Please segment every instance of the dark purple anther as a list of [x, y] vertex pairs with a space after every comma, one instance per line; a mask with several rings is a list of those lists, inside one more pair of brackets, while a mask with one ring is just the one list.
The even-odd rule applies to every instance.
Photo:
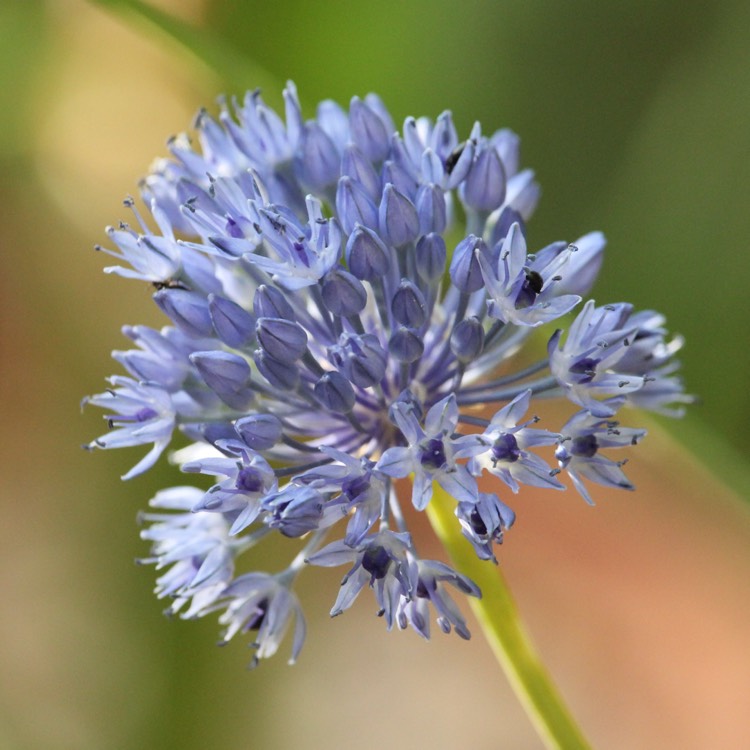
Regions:
[[598, 443], [594, 435], [585, 435], [576, 437], [572, 440], [570, 448], [570, 453], [575, 456], [586, 458], [592, 458], [596, 453], [598, 449]]
[[263, 479], [261, 474], [255, 467], [243, 467], [238, 473], [235, 484], [236, 488], [240, 490], [252, 493], [256, 493], [263, 490]]
[[512, 434], [506, 433], [499, 436], [493, 444], [491, 451], [494, 462], [500, 461], [511, 462], [517, 461], [521, 457], [521, 452], [519, 448], [515, 437]]
[[486, 526], [477, 508], [476, 507], [472, 509], [469, 517], [469, 521], [472, 529], [477, 535], [482, 536], [486, 535], [488, 531]]
[[256, 611], [247, 621], [244, 626], [243, 630], [248, 631], [259, 631], [266, 616], [269, 603], [268, 599], [264, 599], [255, 605]]
[[446, 463], [446, 458], [444, 445], [442, 440], [438, 438], [434, 438], [427, 441], [422, 448], [420, 456], [420, 461], [423, 466], [429, 469], [441, 469]]
[[581, 384], [591, 382], [596, 374], [596, 367], [598, 363], [598, 360], [586, 357], [579, 360], [570, 366], [569, 372], [583, 376], [575, 381]]
[[370, 476], [369, 472], [351, 479], [347, 480], [342, 483], [342, 491], [351, 501], [355, 500], [370, 487]]
[[391, 558], [383, 547], [379, 546], [370, 546], [364, 553], [362, 559], [362, 567], [376, 579], [383, 579], [386, 575], [391, 563]]

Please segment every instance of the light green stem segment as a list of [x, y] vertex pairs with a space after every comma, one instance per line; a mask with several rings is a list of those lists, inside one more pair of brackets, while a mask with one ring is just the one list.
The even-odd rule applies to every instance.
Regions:
[[495, 655], [546, 747], [552, 750], [590, 750], [590, 746], [584, 738], [562, 701], [520, 620], [518, 611], [499, 569], [488, 562], [479, 559], [468, 541], [462, 535], [454, 511], [456, 501], [436, 486], [434, 495], [427, 509], [428, 515], [434, 530], [446, 549], [458, 571], [472, 579], [482, 590], [482, 599], [470, 597], [471, 606]]

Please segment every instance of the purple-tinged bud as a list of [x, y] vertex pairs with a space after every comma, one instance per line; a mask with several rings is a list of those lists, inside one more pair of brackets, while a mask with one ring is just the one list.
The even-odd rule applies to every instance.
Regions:
[[506, 193], [506, 176], [502, 161], [496, 150], [492, 146], [486, 145], [478, 151], [470, 170], [462, 187], [461, 196], [463, 201], [466, 206], [477, 211], [489, 212], [497, 208], [503, 203]]
[[484, 344], [484, 330], [482, 325], [477, 317], [473, 316], [460, 322], [454, 329], [451, 335], [450, 342], [450, 346], [452, 351], [460, 362], [465, 363], [471, 362], [475, 359], [482, 353]]
[[419, 360], [424, 352], [424, 342], [416, 331], [410, 328], [402, 327], [397, 330], [391, 337], [388, 344], [388, 350], [392, 357], [401, 362], [406, 363], [410, 363]]
[[203, 380], [219, 398], [233, 408], [244, 408], [252, 398], [252, 391], [244, 387], [250, 378], [251, 370], [246, 360], [238, 355], [221, 351], [206, 351], [192, 353], [189, 358], [195, 366]]
[[370, 105], [355, 97], [351, 100], [349, 116], [349, 124], [351, 137], [353, 141], [372, 162], [383, 162], [388, 152], [390, 135], [384, 122]]
[[310, 487], [298, 487], [290, 483], [279, 492], [266, 496], [263, 500], [262, 508], [268, 512], [270, 516], [265, 520], [271, 528], [277, 528], [284, 536], [295, 538], [318, 528], [323, 514], [324, 495]]
[[517, 223], [523, 236], [526, 237], [526, 229], [524, 220], [520, 213], [510, 206], [506, 206], [501, 212], [491, 231], [489, 243], [489, 246], [494, 248], [497, 244], [502, 242], [508, 234], [513, 224]]
[[434, 184], [427, 184], [420, 187], [417, 194], [416, 205], [419, 221], [419, 228], [420, 234], [426, 234], [430, 232], [442, 233], [447, 225], [447, 218], [445, 197], [441, 188]]
[[474, 235], [469, 235], [456, 246], [449, 270], [451, 279], [456, 287], [464, 293], [470, 293], [476, 291], [484, 286], [484, 281], [479, 263], [476, 257], [475, 251], [488, 254], [487, 247], [482, 239]]
[[[391, 137], [391, 142], [389, 158], [383, 165], [383, 172], [384, 174], [389, 164], [394, 164], [400, 168], [411, 180], [416, 190], [416, 185], [418, 178], [418, 172], [419, 156], [415, 162], [413, 161], [402, 137], [396, 132]], [[389, 179], [384, 179], [382, 183], [392, 182], [401, 190], [397, 182]]]
[[163, 353], [161, 357], [155, 357], [153, 353], [139, 350], [113, 351], [113, 357], [119, 362], [137, 379], [141, 381], [153, 381], [158, 382], [169, 391], [173, 392], [181, 388], [185, 378], [185, 368], [180, 367], [177, 372], [174, 360]]
[[393, 184], [389, 183], [385, 186], [379, 209], [380, 228], [383, 235], [390, 244], [396, 247], [400, 247], [416, 239], [419, 234], [420, 224], [415, 206], [406, 196], [397, 190]]
[[493, 134], [490, 139], [490, 143], [498, 153], [503, 163], [507, 177], [515, 175], [518, 171], [520, 162], [520, 139], [518, 135], [509, 129], [502, 129]]
[[425, 184], [432, 183], [438, 185], [442, 184], [445, 173], [443, 163], [436, 153], [431, 148], [427, 148], [422, 156], [421, 163], [421, 173], [422, 177], [421, 182]]
[[197, 293], [178, 289], [162, 289], [153, 295], [156, 304], [165, 312], [180, 331], [191, 338], [211, 337], [214, 331], [207, 301], [204, 297]]
[[260, 345], [266, 354], [280, 362], [291, 364], [298, 360], [305, 353], [307, 346], [307, 335], [304, 329], [295, 322], [279, 318], [260, 317], [256, 323], [256, 334]]
[[270, 414], [254, 414], [236, 421], [234, 427], [237, 434], [252, 450], [260, 451], [270, 449], [280, 440], [282, 433], [282, 424], [278, 418]]
[[389, 251], [377, 234], [364, 226], [356, 225], [347, 242], [345, 253], [349, 271], [360, 280], [373, 281], [385, 275], [389, 268]]
[[312, 121], [305, 124], [294, 161], [295, 171], [301, 183], [311, 190], [321, 191], [335, 183], [339, 176], [340, 157], [336, 147], [330, 137], [316, 122]]
[[355, 402], [355, 394], [351, 383], [342, 375], [335, 371], [325, 373], [314, 386], [314, 393], [317, 400], [327, 409], [335, 413], [348, 413], [353, 409]]
[[470, 140], [457, 145], [454, 149], [444, 160], [444, 167], [445, 171], [448, 176], [447, 185], [447, 189], [454, 189], [464, 181], [470, 170], [473, 162], [476, 147], [474, 142]]
[[[200, 426], [198, 434], [204, 438], [209, 443], [214, 445], [221, 440], [236, 440], [236, 434], [230, 423], [209, 423]], [[186, 430], [189, 435], [190, 433]]]
[[440, 158], [444, 162], [458, 145], [458, 136], [452, 119], [452, 115], [450, 111], [446, 110], [439, 115], [436, 121], [430, 137], [430, 147]]
[[391, 305], [392, 314], [396, 321], [406, 327], [417, 329], [421, 327], [426, 319], [426, 303], [424, 297], [420, 291], [410, 280], [402, 279], [399, 286], [394, 294]]
[[421, 401], [413, 394], [411, 390], [406, 389], [400, 393], [389, 409], [389, 419], [393, 424], [397, 424], [397, 420], [394, 415], [396, 411], [406, 414], [410, 412], [414, 415], [418, 422], [422, 422], [425, 415], [424, 407]]
[[381, 120], [389, 137], [395, 132], [395, 127], [389, 111], [382, 100], [377, 94], [370, 92], [365, 97], [364, 101], [370, 108]]
[[345, 333], [339, 338], [339, 344], [329, 348], [329, 355], [331, 360], [352, 383], [358, 387], [365, 388], [372, 386], [381, 381], [385, 374], [387, 359], [387, 355], [376, 336], [372, 334], [356, 335]]
[[444, 274], [447, 255], [447, 250], [443, 237], [437, 233], [430, 233], [421, 237], [416, 246], [415, 258], [417, 274], [425, 281], [429, 283], [438, 280]]
[[524, 220], [528, 220], [532, 214], [538, 202], [541, 190], [539, 185], [535, 182], [533, 170], [523, 170], [508, 180], [506, 200], [509, 204], [523, 216]]
[[601, 232], [590, 232], [567, 247], [571, 252], [571, 256], [561, 273], [562, 279], [556, 284], [555, 295], [570, 294], [585, 295], [589, 292], [597, 277], [603, 261], [603, 252], [607, 241]]
[[368, 196], [366, 191], [362, 185], [348, 176], [344, 175], [339, 179], [336, 195], [336, 210], [342, 226], [346, 233], [352, 233], [358, 224], [374, 229], [378, 228], [378, 208]]
[[410, 200], [415, 200], [418, 186], [417, 180], [407, 171], [397, 163], [391, 160], [387, 160], [384, 164], [382, 172], [382, 181], [383, 189], [387, 184], [392, 184], [399, 192]]
[[254, 338], [255, 319], [251, 314], [231, 300], [215, 295], [209, 295], [208, 299], [210, 316], [216, 333], [221, 341], [228, 346], [239, 349], [250, 343]]
[[256, 291], [253, 302], [253, 306], [254, 312], [257, 317], [263, 317], [280, 318], [293, 321], [295, 317], [294, 311], [283, 292], [273, 286], [268, 286], [264, 284], [259, 287]]
[[349, 132], [348, 119], [346, 114], [339, 104], [331, 100], [324, 100], [317, 105], [316, 112], [316, 120], [325, 132], [330, 136], [334, 143], [345, 143], [349, 141]]
[[403, 127], [403, 137], [404, 147], [411, 160], [415, 165], [419, 164], [423, 152], [426, 146], [421, 137], [416, 119], [410, 116], [405, 119]]
[[295, 143], [299, 137], [303, 125], [301, 109], [296, 88], [293, 82], [287, 81], [286, 85], [282, 93], [285, 105], [285, 116], [287, 133], [290, 142]]
[[357, 146], [353, 144], [349, 144], [345, 149], [341, 163], [341, 174], [350, 177], [360, 184], [373, 202], [379, 201], [381, 190], [380, 178], [373, 168], [371, 163]]
[[266, 354], [265, 350], [259, 349], [254, 352], [253, 357], [256, 365], [262, 376], [274, 387], [284, 391], [290, 391], [296, 389], [299, 383], [300, 379], [299, 371], [297, 367], [291, 366], [289, 362], [281, 362]]
[[340, 268], [335, 268], [326, 275], [322, 281], [321, 288], [322, 299], [327, 309], [335, 315], [346, 316], [356, 315], [364, 309], [367, 301], [367, 291], [360, 281], [353, 275]]

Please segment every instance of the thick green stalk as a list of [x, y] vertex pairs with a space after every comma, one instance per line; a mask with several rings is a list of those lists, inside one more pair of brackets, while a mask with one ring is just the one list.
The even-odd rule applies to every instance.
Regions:
[[542, 740], [550, 750], [590, 750], [590, 747], [564, 705], [544, 666], [538, 656], [520, 619], [518, 611], [499, 569], [488, 562], [479, 559], [468, 541], [462, 536], [459, 524], [454, 514], [455, 501], [436, 486], [434, 496], [427, 510], [430, 521], [436, 533], [448, 552], [457, 570], [472, 579], [482, 589], [482, 599], [470, 598], [472, 608], [494, 653]]

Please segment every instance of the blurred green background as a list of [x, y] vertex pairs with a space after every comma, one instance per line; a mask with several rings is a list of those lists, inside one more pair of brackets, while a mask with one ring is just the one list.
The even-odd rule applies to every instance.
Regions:
[[604, 269], [594, 292], [598, 303], [625, 300], [666, 313], [671, 330], [685, 334], [684, 376], [701, 401], [685, 421], [656, 424], [631, 464], [640, 492], [610, 497], [591, 510], [576, 497], [515, 499], [520, 522], [500, 556], [541, 649], [595, 746], [609, 748], [750, 747], [750, 721], [743, 703], [750, 692], [749, 514], [738, 498], [748, 493], [750, 214], [750, 4], [741, 0], [539, 1], [417, 0], [410, 2], [163, 0], [151, 6], [175, 16], [186, 39], [200, 40], [219, 72], [115, 1], [95, 5], [78, 0], [5, 0], [0, 7], [0, 241], [5, 261], [2, 276], [2, 404], [4, 420], [0, 586], [0, 748], [44, 749], [406, 747], [539, 748], [539, 744], [482, 642], [437, 638], [427, 646], [410, 634], [386, 634], [366, 602], [332, 623], [326, 617], [341, 571], [313, 575], [303, 597], [310, 620], [309, 640], [299, 665], [288, 669], [281, 656], [248, 676], [243, 645], [216, 650], [216, 622], [169, 623], [150, 594], [154, 573], [132, 565], [145, 551], [133, 519], [156, 489], [181, 478], [166, 467], [123, 486], [117, 478], [133, 461], [119, 452], [86, 455], [78, 447], [102, 430], [99, 413], [78, 413], [81, 396], [99, 391], [114, 369], [108, 351], [125, 345], [118, 329], [122, 323], [159, 322], [147, 287], [103, 276], [92, 246], [125, 214], [121, 203], [173, 132], [187, 129], [195, 111], [217, 97], [262, 85], [268, 102], [278, 105], [284, 80], [294, 79], [308, 115], [318, 100], [377, 91], [396, 119], [451, 109], [462, 134], [478, 119], [487, 131], [509, 126], [522, 136], [524, 165], [535, 167], [544, 195], [529, 229], [533, 247], [601, 228], [610, 239]]

